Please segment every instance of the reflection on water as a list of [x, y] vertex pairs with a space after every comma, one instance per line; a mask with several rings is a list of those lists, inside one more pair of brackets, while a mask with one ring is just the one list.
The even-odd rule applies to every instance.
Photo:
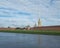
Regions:
[[29, 34], [25, 34], [11, 33], [0, 33], [0, 48], [60, 48], [60, 36], [56, 36], [48, 35], [43, 35]]

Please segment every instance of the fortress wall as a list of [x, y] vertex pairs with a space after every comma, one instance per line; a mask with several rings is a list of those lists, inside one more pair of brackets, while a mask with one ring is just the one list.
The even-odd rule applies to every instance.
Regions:
[[15, 30], [15, 28], [0, 28], [0, 30]]
[[[33, 27], [29, 29], [30, 30], [59, 30], [60, 32], [60, 26], [44, 26], [42, 27]], [[16, 28], [0, 28], [0, 30], [16, 30]], [[28, 30], [28, 29], [29, 28], [25, 28], [25, 30]], [[24, 30], [23, 28], [22, 30]]]
[[32, 30], [60, 30], [60, 26], [50, 26], [46, 27], [34, 27], [30, 29]]

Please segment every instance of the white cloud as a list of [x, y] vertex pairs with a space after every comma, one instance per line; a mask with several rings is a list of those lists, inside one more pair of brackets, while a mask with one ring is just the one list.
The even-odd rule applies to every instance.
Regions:
[[[38, 18], [40, 16], [41, 19], [42, 25], [55, 25], [56, 23], [57, 25], [60, 24], [60, 17], [59, 17], [60, 16], [60, 5], [59, 4], [60, 4], [60, 1], [59, 0], [0, 0], [0, 24], [1, 24], [1, 26], [7, 26], [9, 25], [12, 26], [12, 24], [17, 24], [17, 26], [20, 26], [24, 24], [26, 25], [30, 24], [32, 26], [34, 25], [35, 22], [37, 23]], [[28, 15], [28, 14], [31, 14], [31, 15]], [[7, 17], [7, 16], [10, 16], [10, 17]], [[27, 13], [27, 16], [26, 13]], [[23, 14], [25, 14], [23, 15]], [[57, 24], [57, 23], [59, 23]], [[2, 8], [3, 8], [3, 9]], [[2, 25], [3, 24], [3, 25]]]

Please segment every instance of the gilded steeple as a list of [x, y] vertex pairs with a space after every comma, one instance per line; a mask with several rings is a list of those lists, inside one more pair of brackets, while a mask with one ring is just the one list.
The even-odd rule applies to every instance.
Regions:
[[38, 22], [38, 27], [41, 27], [41, 21], [39, 17]]

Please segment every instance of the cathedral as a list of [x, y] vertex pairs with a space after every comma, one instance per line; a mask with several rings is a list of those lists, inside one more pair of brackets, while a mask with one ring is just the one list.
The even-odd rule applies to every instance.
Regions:
[[41, 27], [41, 21], [39, 17], [37, 24], [37, 26], [35, 22], [34, 28], [35, 27]]
[[41, 27], [41, 21], [39, 17], [38, 22], [38, 27]]
[[39, 18], [36, 25], [36, 22], [34, 26], [35, 27], [30, 28], [30, 30], [60, 30], [60, 25], [50, 26], [42, 26], [40, 18]]

